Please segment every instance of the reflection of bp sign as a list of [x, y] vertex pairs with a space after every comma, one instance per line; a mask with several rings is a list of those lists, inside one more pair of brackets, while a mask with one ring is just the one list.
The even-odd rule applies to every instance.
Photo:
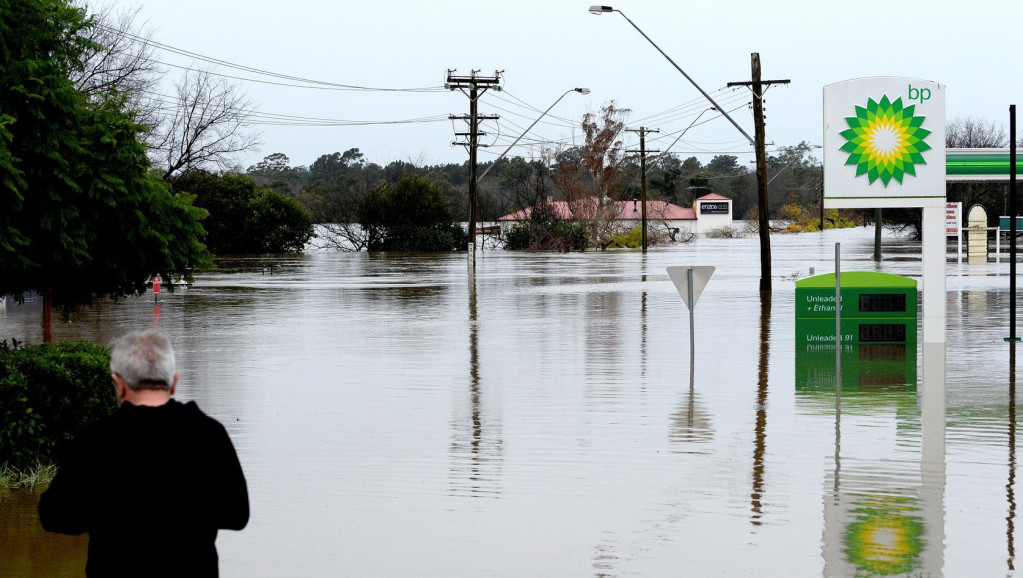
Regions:
[[945, 196], [945, 122], [944, 86], [931, 81], [897, 77], [872, 77], [837, 83], [824, 87], [824, 192], [826, 208], [875, 208], [943, 205]]
[[906, 497], [881, 495], [861, 496], [853, 511], [855, 519], [846, 529], [846, 553], [849, 560], [866, 576], [908, 575], [919, 567], [924, 545], [924, 525], [915, 499]]

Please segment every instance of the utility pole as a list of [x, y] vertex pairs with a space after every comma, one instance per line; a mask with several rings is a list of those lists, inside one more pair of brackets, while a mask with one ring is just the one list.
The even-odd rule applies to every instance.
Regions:
[[755, 126], [755, 143], [758, 191], [759, 233], [761, 248], [761, 262], [762, 274], [760, 282], [760, 291], [772, 291], [770, 242], [769, 233], [766, 156], [765, 133], [765, 119], [763, 109], [763, 87], [773, 84], [788, 84], [791, 80], [762, 80], [759, 53], [751, 53], [751, 82], [728, 82], [728, 86], [750, 86], [753, 93], [753, 111]]
[[639, 152], [641, 163], [641, 223], [642, 253], [646, 254], [648, 245], [647, 234], [648, 229], [647, 216], [646, 168], [646, 152], [656, 153], [660, 151], [647, 151], [645, 148], [645, 135], [648, 133], [660, 133], [659, 129], [648, 129], [642, 126], [638, 129], [625, 129], [629, 132], [637, 132], [640, 137], [640, 147], [639, 151], [631, 150], [627, 152]]
[[499, 115], [479, 115], [477, 111], [477, 100], [489, 89], [500, 91], [501, 72], [496, 70], [493, 77], [480, 77], [477, 70], [473, 70], [469, 76], [456, 76], [453, 68], [447, 71], [445, 87], [451, 90], [460, 90], [470, 99], [470, 114], [460, 116], [452, 115], [448, 117], [453, 120], [458, 119], [468, 121], [468, 132], [456, 132], [455, 135], [466, 137], [466, 141], [453, 141], [452, 144], [460, 144], [467, 147], [469, 154], [470, 173], [469, 178], [469, 224], [468, 229], [469, 243], [468, 248], [470, 252], [472, 266], [475, 267], [477, 208], [477, 149], [480, 145], [477, 138], [486, 134], [479, 131], [479, 120], [496, 120]]

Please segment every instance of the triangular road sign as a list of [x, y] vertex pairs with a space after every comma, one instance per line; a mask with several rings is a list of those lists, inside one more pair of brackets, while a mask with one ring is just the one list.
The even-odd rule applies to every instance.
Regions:
[[[669, 276], [688, 308], [692, 310], [703, 290], [709, 281], [715, 270], [715, 266], [674, 266], [666, 268]], [[689, 272], [690, 268], [692, 271], [692, 296], [690, 301]]]

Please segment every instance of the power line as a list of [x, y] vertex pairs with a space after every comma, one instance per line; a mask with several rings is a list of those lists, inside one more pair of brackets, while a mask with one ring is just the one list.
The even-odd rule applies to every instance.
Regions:
[[[153, 46], [164, 51], [229, 68], [285, 80], [289, 80], [315, 86], [290, 85], [299, 88], [315, 88], [341, 90], [387, 92], [441, 92], [445, 90], [442, 86], [411, 88], [393, 88], [371, 87], [338, 83], [300, 77], [266, 70], [239, 64], [182, 49], [100, 24], [97, 27], [119, 34], [135, 42]], [[256, 82], [269, 82], [239, 77], [231, 77], [241, 80]], [[169, 66], [181, 67], [176, 65], [160, 62]], [[228, 75], [213, 73], [223, 77]]]

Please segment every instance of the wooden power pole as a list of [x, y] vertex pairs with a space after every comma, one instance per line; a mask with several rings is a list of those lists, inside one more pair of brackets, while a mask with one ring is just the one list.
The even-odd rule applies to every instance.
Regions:
[[451, 90], [461, 90], [470, 100], [470, 111], [468, 115], [448, 115], [451, 120], [459, 119], [464, 120], [468, 123], [468, 132], [455, 132], [456, 136], [466, 137], [466, 141], [453, 141], [453, 144], [460, 144], [466, 146], [469, 152], [469, 165], [470, 170], [469, 183], [469, 218], [468, 231], [469, 243], [468, 248], [470, 252], [472, 265], [475, 266], [476, 232], [476, 227], [478, 219], [477, 208], [477, 149], [480, 145], [477, 138], [486, 134], [479, 131], [479, 120], [496, 120], [499, 115], [479, 115], [477, 109], [477, 101], [488, 89], [501, 90], [500, 82], [501, 78], [500, 72], [495, 72], [493, 77], [480, 77], [475, 70], [468, 76], [456, 76], [453, 70], [447, 70], [445, 87]]
[[639, 151], [631, 150], [627, 152], [639, 152], [641, 163], [641, 225], [642, 253], [646, 254], [648, 246], [648, 233], [646, 178], [646, 153], [660, 151], [647, 151], [645, 147], [645, 135], [648, 133], [660, 133], [659, 129], [648, 129], [643, 126], [638, 129], [625, 129], [629, 132], [637, 132], [640, 137], [640, 147]]
[[767, 183], [765, 121], [763, 106], [763, 95], [764, 87], [773, 84], [788, 84], [791, 80], [762, 80], [759, 53], [751, 53], [751, 82], [730, 82], [727, 86], [749, 86], [753, 93], [753, 111], [755, 126], [756, 173], [758, 186], [759, 233], [761, 249], [761, 265], [762, 273], [760, 281], [760, 288], [761, 292], [772, 290], [771, 273], [771, 259], [768, 215], [769, 211]]

